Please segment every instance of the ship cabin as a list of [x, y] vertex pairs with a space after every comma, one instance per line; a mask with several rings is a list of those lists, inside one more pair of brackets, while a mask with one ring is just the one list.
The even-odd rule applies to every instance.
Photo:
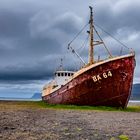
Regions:
[[73, 77], [74, 73], [73, 71], [56, 71], [55, 74], [55, 79], [54, 79], [56, 83], [57, 86], [61, 86], [68, 82], [70, 78], [71, 79]]

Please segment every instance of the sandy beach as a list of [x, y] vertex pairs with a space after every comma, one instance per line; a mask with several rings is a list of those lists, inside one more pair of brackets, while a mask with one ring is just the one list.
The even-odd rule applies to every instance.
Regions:
[[48, 108], [44, 108], [25, 105], [20, 104], [16, 102], [0, 101], [0, 139], [3, 140], [119, 140], [119, 135], [124, 135], [128, 136], [132, 140], [140, 140], [140, 112], [130, 112], [112, 111], [78, 110], [54, 109]]

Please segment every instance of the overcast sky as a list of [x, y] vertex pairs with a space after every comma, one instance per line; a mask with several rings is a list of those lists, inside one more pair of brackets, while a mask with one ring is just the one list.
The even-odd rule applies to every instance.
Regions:
[[[20, 93], [25, 93], [27, 96], [29, 93], [40, 92], [42, 87], [47, 81], [51, 79], [55, 70], [59, 65], [61, 57], [65, 58], [64, 59], [66, 69], [72, 69], [78, 66], [76, 59], [78, 59], [69, 53], [67, 49], [67, 45], [72, 39], [81, 29], [88, 21], [89, 15], [89, 10], [88, 6], [90, 5], [94, 7], [94, 22], [100, 26], [122, 42], [127, 46], [134, 49], [136, 53], [136, 59], [137, 65], [135, 71], [134, 82], [136, 83], [140, 82], [140, 65], [140, 48], [139, 44], [140, 40], [140, 1], [138, 0], [77, 0], [49, 0], [51, 1], [43, 0], [0, 0], [0, 96], [4, 95], [8, 97], [10, 93], [15, 93], [20, 96]], [[115, 54], [118, 49], [118, 44], [112, 41], [108, 35], [103, 33], [99, 31], [108, 45], [111, 50], [114, 50]], [[76, 48], [83, 40], [81, 36], [75, 44]], [[87, 58], [87, 54], [85, 50], [81, 55], [86, 61]], [[85, 31], [84, 35], [88, 35]]]

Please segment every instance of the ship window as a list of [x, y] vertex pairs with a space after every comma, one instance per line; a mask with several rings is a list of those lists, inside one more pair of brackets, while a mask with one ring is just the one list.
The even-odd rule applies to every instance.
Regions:
[[58, 73], [58, 76], [60, 76], [60, 73]]
[[67, 73], [65, 73], [65, 76], [67, 76]]
[[68, 73], [68, 76], [70, 76], [70, 73]]
[[61, 76], [63, 76], [63, 73], [61, 73]]

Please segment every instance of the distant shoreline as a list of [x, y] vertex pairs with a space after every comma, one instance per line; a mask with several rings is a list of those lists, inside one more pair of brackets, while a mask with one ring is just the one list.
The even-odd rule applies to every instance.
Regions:
[[[9, 101], [41, 101], [42, 99], [41, 98], [39, 99], [25, 98], [5, 98], [1, 97], [3, 98], [0, 97], [0, 101], [4, 101], [2, 100]], [[129, 100], [130, 103], [140, 103], [140, 100]]]
[[140, 106], [140, 100], [130, 100], [129, 99], [128, 106]]
[[0, 98], [0, 101], [41, 101], [43, 99], [39, 99], [25, 98]]
[[140, 103], [140, 100], [129, 100], [129, 102], [133, 102], [131, 103], [136, 102]]

